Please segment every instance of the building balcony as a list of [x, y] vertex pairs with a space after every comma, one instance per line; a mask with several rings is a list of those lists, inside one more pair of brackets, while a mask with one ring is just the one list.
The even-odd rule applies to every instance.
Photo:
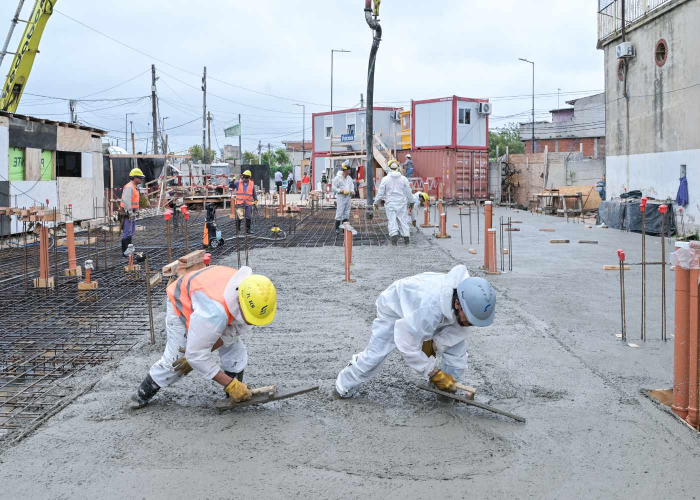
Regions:
[[[598, 19], [598, 48], [602, 47], [608, 39], [614, 38], [621, 33], [622, 25], [622, 0], [598, 0], [599, 4]], [[625, 4], [625, 22], [626, 28], [633, 29], [650, 15], [655, 14], [663, 7], [672, 7], [672, 4], [678, 4], [687, 0], [626, 0]]]

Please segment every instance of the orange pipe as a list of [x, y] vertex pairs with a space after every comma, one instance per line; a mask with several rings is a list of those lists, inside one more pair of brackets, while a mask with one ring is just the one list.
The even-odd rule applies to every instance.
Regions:
[[71, 220], [66, 223], [66, 236], [68, 252], [68, 265], [70, 270], [76, 270], [76, 254], [74, 232], [74, 224]]
[[86, 267], [85, 274], [85, 283], [89, 284], [90, 282], [91, 284], [91, 269], [88, 267]]
[[348, 231], [349, 235], [349, 248], [348, 253], [349, 251], [349, 257], [350, 265], [352, 265], [352, 261], [353, 245], [354, 245], [353, 240], [353, 235], [352, 231]]
[[40, 231], [40, 278], [46, 280], [49, 278], [49, 263], [48, 240], [48, 229], [46, 225], [42, 225]]
[[689, 313], [690, 300], [689, 287], [689, 270], [677, 265], [675, 269], [675, 299], [674, 322], [674, 373], [673, 402], [672, 409], [679, 417], [685, 419], [688, 413], [687, 409], [689, 396], [688, 391], [688, 377], [689, 367], [688, 344], [690, 314]]
[[424, 225], [425, 227], [429, 226], [429, 208], [426, 206], [424, 209]]
[[488, 271], [492, 273], [496, 273], [496, 258], [495, 254], [496, 246], [496, 229], [492, 228], [488, 230], [487, 236], [487, 240], [486, 249], [489, 255]]
[[688, 348], [688, 362], [689, 366], [688, 377], [688, 413], [686, 420], [692, 427], [697, 427], [698, 423], [698, 355], [699, 311], [698, 280], [700, 277], [700, 269], [693, 269], [689, 271], [689, 312], [690, 312]]
[[490, 269], [490, 254], [489, 247], [490, 243], [489, 236], [489, 231], [492, 227], [492, 220], [493, 208], [491, 202], [487, 201], [484, 206], [484, 269]]
[[349, 244], [349, 240], [348, 235], [349, 231], [345, 230], [344, 233], [344, 243], [345, 265], [345, 281], [348, 282], [350, 281], [350, 267]]

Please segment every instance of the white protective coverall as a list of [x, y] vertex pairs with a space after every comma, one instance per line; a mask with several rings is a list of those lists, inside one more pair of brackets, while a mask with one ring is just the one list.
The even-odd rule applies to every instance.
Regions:
[[467, 358], [466, 339], [468, 329], [459, 325], [453, 306], [453, 294], [459, 283], [470, 277], [465, 265], [457, 265], [448, 274], [425, 273], [397, 281], [382, 293], [376, 301], [377, 316], [372, 325], [372, 332], [368, 345], [364, 351], [353, 356], [351, 362], [339, 374], [336, 381], [336, 390], [344, 398], [374, 376], [388, 355], [396, 348], [401, 352], [406, 362], [425, 378], [438, 366], [438, 358], [428, 357], [422, 350], [423, 342], [432, 339], [443, 371], [459, 379], [466, 367]]
[[[355, 188], [353, 179], [348, 174], [347, 178], [343, 176], [342, 171], [339, 171], [333, 179], [332, 184], [333, 191], [336, 195], [337, 207], [335, 220], [340, 221], [344, 221], [349, 220], [351, 205], [351, 199], [355, 192]], [[343, 191], [349, 191], [349, 195], [342, 194]]]
[[404, 237], [410, 236], [408, 220], [408, 205], [414, 202], [412, 191], [409, 181], [398, 171], [391, 171], [389, 175], [383, 178], [378, 189], [375, 204], [385, 201], [385, 210], [388, 221], [389, 236], [394, 236], [400, 234]]
[[[247, 349], [240, 337], [250, 331], [251, 326], [245, 323], [240, 308], [230, 311], [235, 320], [227, 327], [228, 317], [224, 308], [219, 302], [211, 299], [202, 291], [195, 291], [192, 295], [192, 306], [193, 312], [190, 318], [189, 330], [187, 330], [184, 321], [176, 314], [171, 302], [167, 300], [166, 326], [167, 344], [161, 359], [152, 366], [149, 373], [154, 381], [162, 388], [170, 386], [181, 378], [171, 364], [184, 355], [194, 371], [205, 378], [212, 379], [220, 370], [239, 373], [246, 367], [248, 358]], [[251, 268], [243, 266], [232, 278], [240, 283], [246, 277], [252, 274]], [[220, 337], [224, 344], [216, 352], [211, 352], [212, 347]], [[220, 366], [216, 359], [217, 353], [220, 358]]]
[[412, 210], [410, 216], [407, 217], [407, 221], [410, 223], [417, 220], [417, 213], [420, 206], [421, 199], [419, 195], [420, 191], [412, 195], [413, 200], [411, 204]]

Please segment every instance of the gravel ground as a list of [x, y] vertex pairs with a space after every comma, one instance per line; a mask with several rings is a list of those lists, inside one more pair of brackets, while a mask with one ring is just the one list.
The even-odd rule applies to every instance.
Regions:
[[[253, 270], [271, 277], [278, 287], [279, 311], [273, 326], [257, 329], [247, 340], [250, 356], [245, 381], [254, 387], [271, 384], [287, 387], [319, 385], [320, 391], [289, 400], [221, 414], [212, 409], [222, 389], [193, 375], [158, 394], [152, 405], [136, 413], [125, 408], [127, 400], [163, 349], [162, 332], [157, 346], [141, 346], [117, 362], [81, 375], [80, 381], [100, 380], [95, 387], [29, 437], [0, 455], [3, 498], [80, 498], [217, 499], [240, 498], [385, 498], [662, 498], [688, 496], [698, 488], [698, 439], [692, 432], [640, 394], [642, 384], [669, 385], [668, 348], [621, 351], [614, 339], [615, 280], [598, 281], [603, 296], [588, 304], [579, 290], [571, 301], [545, 301], [546, 284], [530, 268], [537, 262], [546, 273], [554, 261], [536, 243], [518, 239], [516, 266], [523, 270], [491, 279], [498, 292], [497, 320], [491, 328], [470, 331], [469, 367], [463, 381], [479, 388], [478, 400], [527, 417], [526, 425], [467, 406], [439, 403], [433, 395], [414, 388], [419, 379], [395, 351], [379, 375], [352, 400], [333, 400], [331, 393], [337, 372], [367, 343], [377, 295], [393, 281], [423, 271], [446, 272], [462, 258], [474, 273], [481, 259], [465, 253], [457, 232], [448, 243], [421, 237], [408, 247], [357, 248], [354, 253], [353, 284], [343, 284], [343, 250], [339, 248], [261, 250], [250, 253]], [[584, 341], [572, 324], [598, 321], [598, 330], [608, 330], [604, 338]], [[571, 289], [575, 274], [561, 266], [559, 287]], [[561, 232], [584, 230], [562, 226]], [[611, 231], [605, 237], [625, 234]]]

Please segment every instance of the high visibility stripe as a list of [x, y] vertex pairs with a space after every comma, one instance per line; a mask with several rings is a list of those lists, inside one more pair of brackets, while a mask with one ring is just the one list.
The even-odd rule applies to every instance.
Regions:
[[[221, 269], [217, 266], [213, 266], [191, 273], [189, 273], [179, 278], [175, 283], [174, 289], [172, 292], [172, 298], [174, 303], [175, 311], [178, 316], [188, 329], [189, 318], [193, 311], [192, 309], [191, 288], [194, 279], [208, 271], [213, 271], [216, 269]], [[184, 292], [188, 299], [188, 304], [187, 311], [185, 306], [182, 302], [183, 287], [186, 288]], [[227, 307], [223, 302], [219, 300], [226, 310], [229, 317], [230, 322], [232, 318]]]
[[236, 205], [252, 205], [254, 198], [254, 185], [252, 181], [248, 182], [247, 189], [244, 185], [240, 180], [236, 194]]

